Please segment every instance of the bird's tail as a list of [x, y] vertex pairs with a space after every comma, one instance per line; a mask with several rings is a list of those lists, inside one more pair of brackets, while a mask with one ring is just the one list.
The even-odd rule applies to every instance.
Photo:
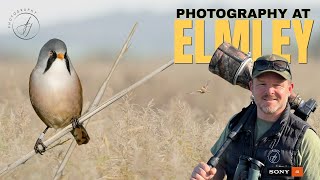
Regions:
[[74, 137], [78, 145], [87, 144], [89, 142], [90, 138], [85, 128], [81, 125], [77, 125], [76, 128], [74, 128], [71, 132], [71, 133]]

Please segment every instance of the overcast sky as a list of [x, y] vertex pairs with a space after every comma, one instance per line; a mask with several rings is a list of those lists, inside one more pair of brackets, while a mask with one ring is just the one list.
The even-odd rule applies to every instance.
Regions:
[[222, 0], [223, 3], [218, 3], [211, 0], [104, 0], [91, 0], [87, 1], [71, 0], [56, 0], [52, 1], [34, 0], [12, 0], [3, 2], [0, 7], [0, 33], [7, 33], [8, 29], [7, 25], [11, 14], [16, 10], [20, 8], [30, 8], [35, 10], [41, 20], [41, 26], [46, 26], [58, 23], [64, 22], [81, 20], [107, 14], [123, 12], [124, 13], [133, 13], [137, 12], [156, 13], [162, 14], [175, 12], [175, 8], [214, 8], [215, 6], [220, 7], [224, 6], [228, 8], [250, 8], [257, 7], [261, 8], [270, 7], [279, 7], [281, 6], [290, 8], [316, 7], [314, 6], [320, 4], [318, 0], [290, 0], [290, 5], [276, 0], [260, 1], [249, 0], [249, 1]]
[[[45, 42], [54, 37], [63, 39], [67, 43], [71, 50], [80, 56], [82, 52], [103, 50], [101, 51], [105, 52], [109, 51], [113, 54], [118, 51], [134, 22], [139, 22], [138, 30], [134, 37], [134, 42], [131, 51], [139, 55], [154, 54], [165, 54], [173, 56], [173, 42], [174, 28], [173, 23], [176, 16], [176, 9], [181, 8], [192, 8], [197, 9], [202, 8], [219, 9], [217, 8], [229, 9], [233, 8], [237, 9], [244, 8], [248, 9], [269, 8], [273, 9], [277, 8], [285, 9], [283, 8], [294, 9], [311, 8], [310, 19], [314, 19], [313, 35], [310, 43], [319, 42], [316, 38], [318, 33], [320, 12], [319, 9], [320, 1], [314, 0], [290, 0], [290, 3], [276, 0], [261, 1], [251, 0], [246, 1], [224, 0], [219, 2], [212, 0], [91, 0], [87, 1], [71, 0], [56, 0], [52, 1], [28, 0], [12, 0], [3, 2], [0, 7], [0, 52], [3, 56], [4, 53], [37, 56], [38, 51]], [[22, 8], [29, 8], [35, 11], [41, 27], [39, 32], [35, 38], [27, 41], [17, 38], [13, 33], [12, 28], [8, 28], [9, 17], [16, 11]], [[263, 41], [265, 52], [267, 53], [271, 46], [271, 27], [270, 19], [263, 21], [264, 36]], [[210, 55], [213, 51], [213, 32], [209, 25], [206, 31], [206, 38], [209, 39], [206, 51]], [[290, 35], [294, 30], [286, 30]], [[292, 38], [293, 46], [296, 40]], [[318, 52], [318, 50], [313, 50], [313, 52]], [[208, 24], [212, 23], [208, 20]]]

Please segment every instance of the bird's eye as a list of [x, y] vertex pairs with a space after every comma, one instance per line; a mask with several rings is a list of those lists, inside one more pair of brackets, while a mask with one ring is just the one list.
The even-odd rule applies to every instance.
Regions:
[[51, 50], [50, 49], [49, 55], [50, 57], [56, 54], [56, 52]]

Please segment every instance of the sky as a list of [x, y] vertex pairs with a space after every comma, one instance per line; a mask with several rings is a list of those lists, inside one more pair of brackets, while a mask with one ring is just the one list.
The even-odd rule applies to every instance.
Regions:
[[[26, 7], [38, 10], [37, 14], [41, 19], [41, 26], [46, 26], [54, 24], [58, 22], [61, 23], [73, 21], [79, 21], [103, 15], [106, 15], [114, 13], [123, 13], [127, 14], [144, 12], [151, 13], [159, 13], [157, 14], [167, 13], [175, 9], [174, 8], [182, 6], [186, 4], [191, 5], [208, 4], [205, 2], [197, 2], [190, 0], [179, 0], [175, 1], [165, 0], [158, 1], [142, 0], [128, 0], [124, 1], [118, 0], [109, 0], [105, 1], [97, 0], [84, 1], [70, 0], [69, 1], [63, 0], [56, 0], [49, 3], [46, 1], [33, 0], [29, 1], [20, 1], [14, 0], [12, 1], [8, 1], [0, 6], [0, 21], [2, 25], [4, 21], [7, 22], [12, 12], [17, 9]], [[5, 26], [1, 26], [0, 31], [2, 33], [7, 32], [7, 28]]]
[[[197, 5], [201, 3], [193, 1], [188, 0], [184, 1], [183, 0], [173, 1], [166, 0], [156, 1], [143, 0], [127, 1], [112, 0], [104, 1], [98, 0], [82, 1], [71, 0], [67, 1], [61, 0], [55, 0], [54, 3], [50, 4], [46, 1], [39, 1], [34, 0], [28, 1], [18, 1], [14, 0], [12, 1], [8, 1], [4, 4], [1, 5], [0, 17], [0, 21], [3, 22], [7, 21], [12, 11], [13, 11], [21, 7], [29, 7], [34, 9], [38, 9], [40, 14], [43, 21], [49, 23], [55, 21], [61, 21], [77, 20], [94, 16], [98, 16], [101, 14], [107, 14], [121, 11], [122, 12], [132, 13], [136, 12], [147, 11], [163, 13], [174, 7], [178, 7], [184, 4]], [[1, 31], [4, 32], [3, 26], [2, 26]]]
[[[10, 53], [19, 52], [23, 53], [33, 51], [32, 57], [37, 54], [42, 45], [51, 38], [56, 37], [62, 38], [67, 42], [72, 45], [74, 51], [80, 54], [88, 49], [91, 51], [100, 50], [113, 53], [119, 50], [134, 23], [139, 22], [137, 31], [134, 37], [134, 46], [131, 48], [138, 54], [166, 54], [173, 57], [173, 39], [174, 31], [173, 27], [177, 8], [222, 8], [226, 9], [233, 8], [313, 8], [311, 14], [312, 18], [318, 20], [319, 14], [319, 9], [314, 9], [320, 5], [319, 1], [313, 0], [292, 0], [288, 3], [281, 1], [274, 0], [262, 1], [256, 1], [252, 0], [246, 1], [225, 0], [221, 1], [197, 0], [156, 0], [152, 1], [148, 0], [92, 0], [88, 1], [64, 0], [47, 1], [33, 0], [26, 1], [20, 0], [11, 0], [1, 4], [0, 9], [0, 52]], [[29, 8], [36, 11], [35, 15], [38, 19], [40, 24], [40, 30], [36, 37], [30, 40], [22, 40], [14, 36], [12, 29], [8, 27], [10, 17], [14, 12], [21, 8]], [[213, 32], [207, 31], [208, 37], [211, 38]], [[270, 39], [266, 38], [266, 44], [269, 44]], [[270, 28], [267, 21], [266, 28]], [[270, 45], [265, 46], [270, 49]]]
[[258, 7], [262, 8], [267, 6], [272, 7], [279, 6], [288, 7], [292, 7], [296, 5], [297, 8], [309, 7], [313, 7], [320, 4], [318, 1], [314, 0], [303, 1], [297, 0], [291, 0], [289, 5], [288, 4], [274, 0], [264, 1], [256, 1], [252, 0], [246, 1], [238, 1], [226, 0], [217, 2], [206, 0], [152, 0], [154, 1], [146, 0], [104, 0], [106, 1], [98, 0], [83, 1], [75, 0], [58, 0], [47, 2], [49, 1], [31, 0], [27, 1], [19, 0], [11, 0], [1, 4], [0, 11], [0, 20], [1, 24], [0, 29], [0, 33], [5, 33], [8, 29], [5, 25], [12, 13], [19, 8], [30, 8], [36, 10], [39, 17], [41, 17], [41, 26], [46, 26], [54, 24], [58, 22], [60, 23], [72, 21], [79, 21], [103, 15], [115, 13], [139, 13], [143, 12], [150, 13], [156, 13], [160, 14], [171, 13], [177, 8], [181, 8], [185, 7], [192, 8], [203, 8], [217, 6], [228, 6], [232, 5], [232, 8], [237, 7], [241, 8], [252, 7]]

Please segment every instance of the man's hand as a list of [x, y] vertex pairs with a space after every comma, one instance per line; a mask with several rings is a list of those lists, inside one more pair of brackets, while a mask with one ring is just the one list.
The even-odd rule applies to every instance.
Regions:
[[217, 171], [217, 169], [215, 168], [210, 168], [206, 163], [202, 162], [200, 162], [194, 169], [190, 178], [190, 180], [209, 180], [213, 178]]

